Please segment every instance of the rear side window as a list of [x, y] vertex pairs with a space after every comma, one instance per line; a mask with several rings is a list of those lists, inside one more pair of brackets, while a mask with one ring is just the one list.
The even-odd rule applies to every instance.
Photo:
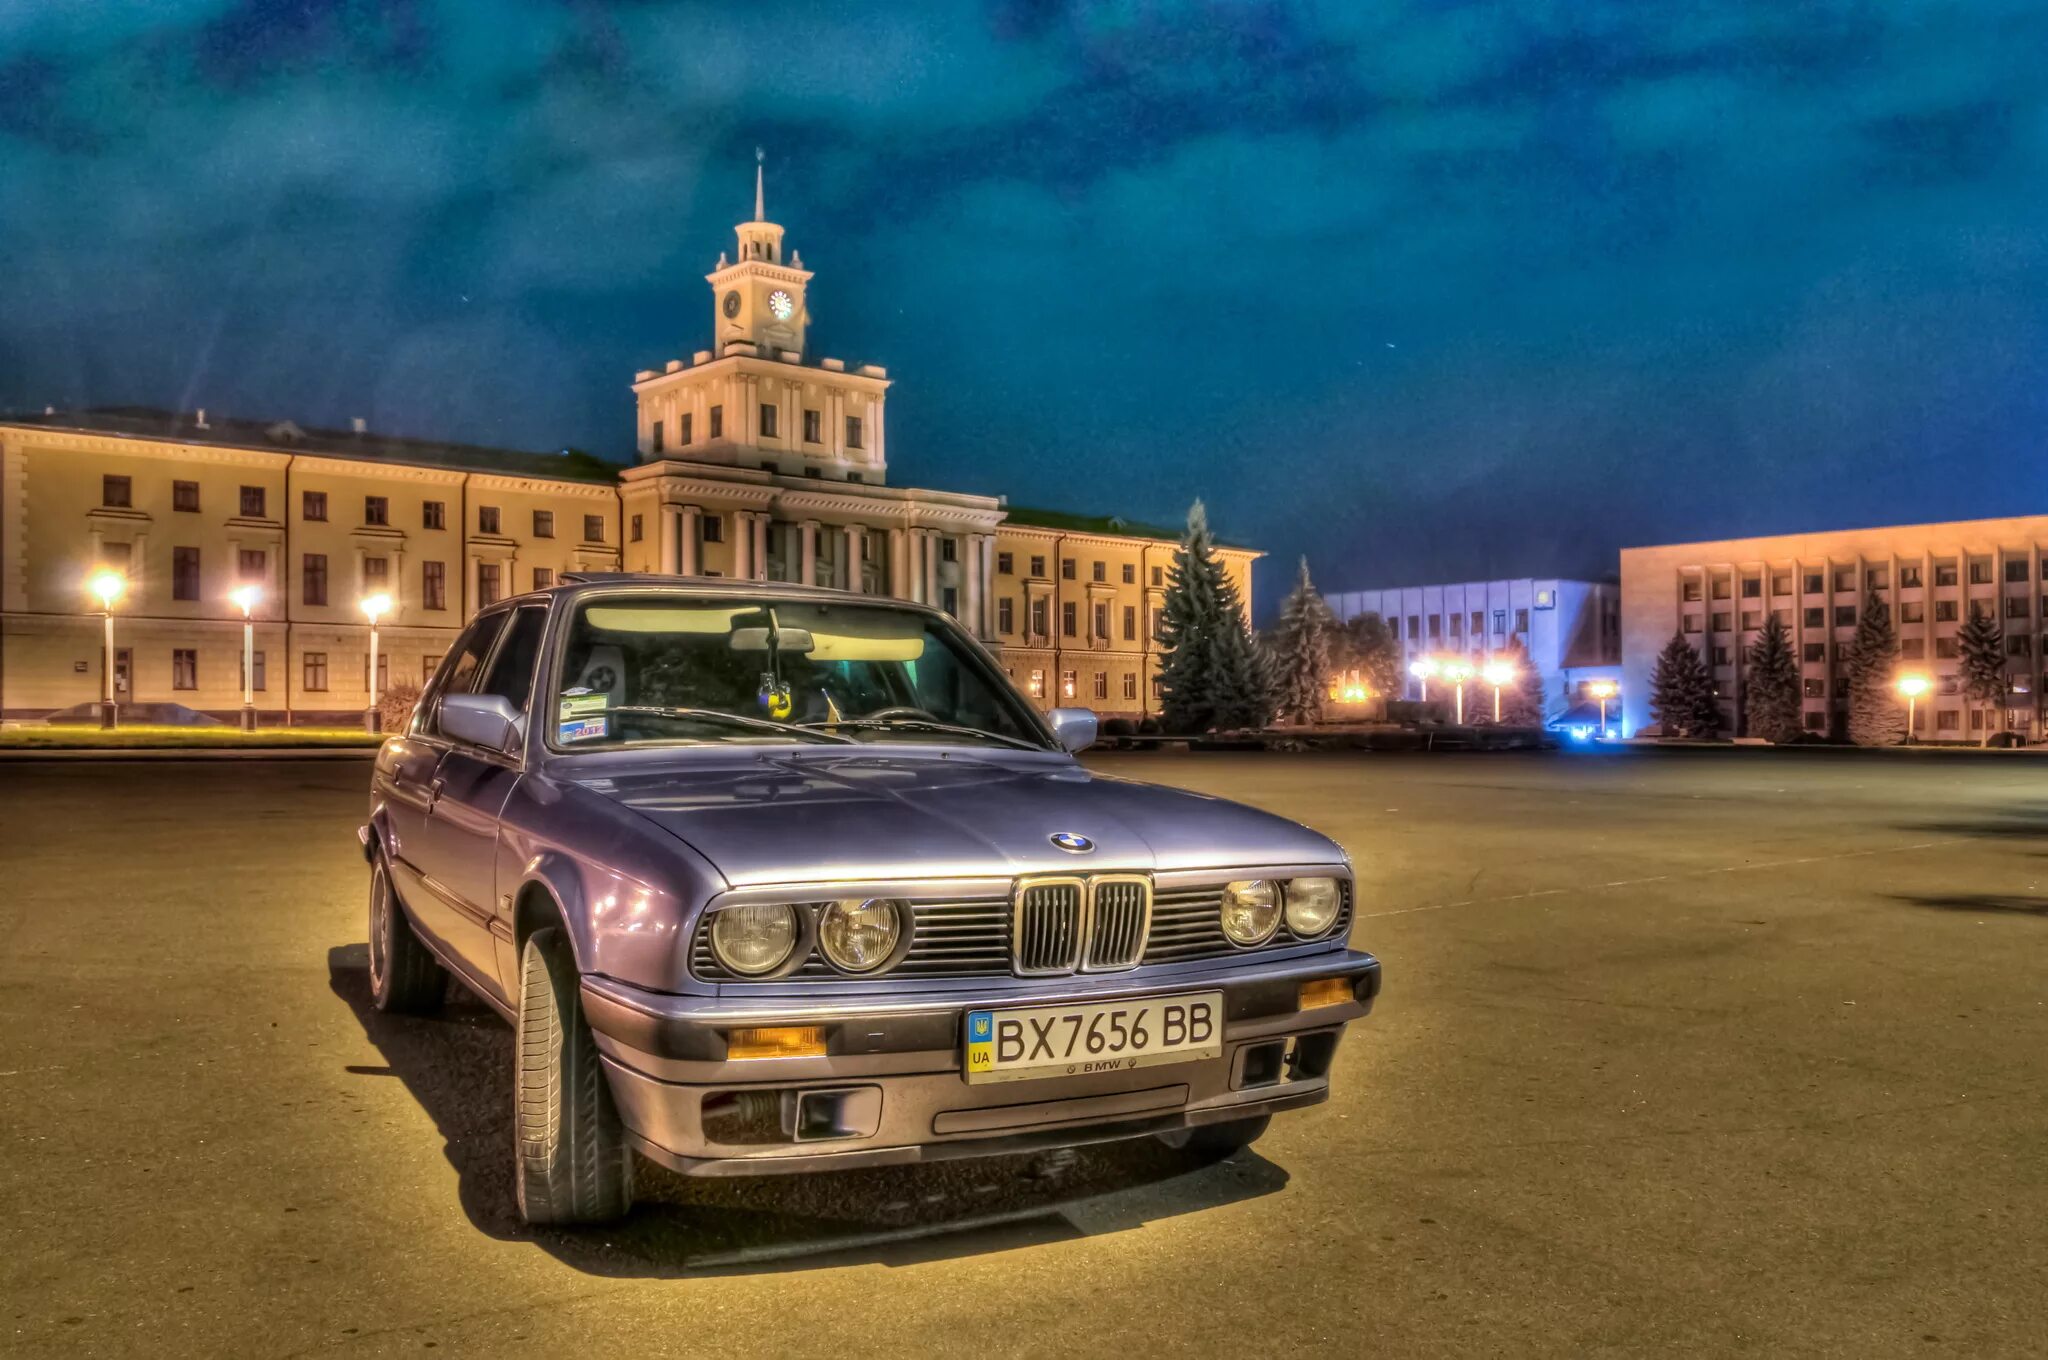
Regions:
[[491, 664], [487, 675], [476, 692], [504, 697], [520, 713], [527, 711], [547, 615], [546, 607], [524, 607], [518, 610]]
[[477, 618], [458, 640], [440, 670], [441, 681], [429, 704], [423, 706], [419, 731], [439, 735], [439, 703], [447, 695], [473, 692], [480, 670], [507, 618], [507, 614], [501, 612]]

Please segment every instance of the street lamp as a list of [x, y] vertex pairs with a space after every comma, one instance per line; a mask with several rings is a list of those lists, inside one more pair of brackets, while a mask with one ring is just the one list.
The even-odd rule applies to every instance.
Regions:
[[1493, 719], [1497, 725], [1501, 720], [1501, 688], [1516, 679], [1517, 668], [1505, 661], [1493, 660], [1485, 664], [1482, 674], [1483, 678], [1493, 689]]
[[1615, 682], [1604, 680], [1591, 682], [1587, 691], [1598, 700], [1600, 709], [1600, 727], [1603, 740], [1607, 735], [1607, 716], [1606, 709], [1607, 701], [1619, 691]]
[[89, 592], [99, 600], [104, 619], [103, 694], [100, 706], [100, 725], [103, 730], [114, 730], [118, 725], [114, 686], [114, 641], [112, 611], [114, 603], [125, 592], [126, 580], [119, 572], [104, 570], [95, 574], [88, 583]]
[[392, 601], [388, 594], [380, 592], [367, 596], [360, 601], [360, 606], [369, 620], [368, 684], [369, 704], [365, 711], [365, 730], [374, 734], [382, 729], [378, 705], [377, 665], [378, 661], [378, 618], [390, 609]]
[[1438, 672], [1438, 664], [1435, 658], [1426, 655], [1417, 658], [1409, 667], [1410, 673], [1420, 682], [1420, 700], [1426, 703], [1428, 698], [1427, 686], [1430, 677]]
[[1912, 743], [1915, 724], [1917, 698], [1928, 691], [1931, 683], [1925, 674], [1911, 673], [1899, 677], [1896, 682], [1897, 690], [1906, 697], [1908, 702], [1908, 721], [1904, 744]]
[[1462, 701], [1464, 683], [1473, 676], [1474, 669], [1469, 662], [1461, 658], [1451, 660], [1443, 666], [1442, 671], [1445, 677], [1455, 685], [1455, 722], [1460, 725], [1464, 724]]
[[262, 599], [262, 588], [252, 584], [243, 584], [230, 593], [230, 600], [242, 609], [244, 616], [244, 652], [243, 656], [244, 700], [241, 717], [241, 730], [254, 731], [257, 725], [253, 696], [253, 609]]

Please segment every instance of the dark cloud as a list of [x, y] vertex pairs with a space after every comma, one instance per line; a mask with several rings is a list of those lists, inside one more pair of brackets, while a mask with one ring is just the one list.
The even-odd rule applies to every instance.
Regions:
[[625, 449], [631, 372], [701, 347], [711, 324], [702, 276], [748, 206], [752, 147], [769, 147], [770, 207], [813, 268], [818, 352], [890, 364], [896, 477], [1165, 519], [1203, 493], [1228, 534], [1310, 560], [1332, 586], [1514, 571], [1598, 573], [1628, 541], [2039, 508], [2048, 293], [2048, 91], [2035, 72], [2048, 15], [2019, 1], [1851, 3], [1310, 3], [793, 5], [113, 1], [0, 8], [0, 405], [173, 402], [522, 445]]

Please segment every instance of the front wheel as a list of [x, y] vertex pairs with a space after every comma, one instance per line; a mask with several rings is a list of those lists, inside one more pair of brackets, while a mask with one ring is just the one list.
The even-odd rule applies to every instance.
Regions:
[[632, 1199], [632, 1155], [596, 1047], [581, 1011], [578, 977], [571, 952], [559, 928], [536, 930], [522, 949], [520, 1007], [515, 1043], [515, 1120], [516, 1194], [521, 1217], [529, 1224], [601, 1223], [625, 1215]]

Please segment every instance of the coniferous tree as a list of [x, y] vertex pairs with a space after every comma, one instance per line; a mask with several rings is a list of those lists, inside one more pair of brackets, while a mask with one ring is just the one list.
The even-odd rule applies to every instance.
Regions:
[[1748, 649], [1744, 691], [1744, 705], [1749, 735], [1779, 744], [1800, 735], [1802, 719], [1801, 681], [1788, 630], [1775, 612], [1767, 621], [1759, 639]]
[[1323, 715], [1331, 671], [1328, 607], [1314, 588], [1305, 556], [1300, 561], [1296, 585], [1283, 603], [1279, 622], [1270, 639], [1273, 674], [1272, 706], [1279, 721], [1298, 724], [1316, 723]]
[[1495, 658], [1508, 664], [1515, 669], [1515, 679], [1500, 690], [1501, 722], [1505, 725], [1529, 727], [1540, 726], [1545, 718], [1545, 700], [1542, 675], [1533, 663], [1522, 639], [1516, 636]]
[[[2004, 642], [2001, 624], [1972, 603], [1968, 619], [1958, 631], [1959, 671], [1963, 692], [1973, 703], [2002, 709], [2008, 690], [2008, 681], [2005, 669]], [[1992, 725], [1988, 719], [1984, 726], [1984, 740], [1988, 741]]]
[[1256, 644], [1245, 621], [1244, 607], [1235, 585], [1217, 557], [1202, 501], [1196, 500], [1190, 510], [1184, 535], [1169, 567], [1161, 622], [1163, 723], [1168, 731], [1185, 734], [1264, 725], [1270, 713]]
[[1342, 650], [1334, 659], [1339, 669], [1360, 671], [1367, 685], [1379, 699], [1398, 698], [1403, 689], [1402, 656], [1399, 642], [1383, 617], [1369, 611], [1341, 625], [1334, 645]]
[[1898, 642], [1888, 607], [1874, 590], [1868, 594], [1852, 641], [1844, 656], [1849, 687], [1848, 729], [1851, 740], [1859, 746], [1897, 745], [1905, 732], [1904, 713], [1894, 686]]
[[1650, 709], [1664, 737], [1700, 738], [1713, 736], [1719, 727], [1719, 708], [1714, 695], [1711, 677], [1700, 654], [1681, 634], [1675, 634], [1660, 653], [1652, 675]]

